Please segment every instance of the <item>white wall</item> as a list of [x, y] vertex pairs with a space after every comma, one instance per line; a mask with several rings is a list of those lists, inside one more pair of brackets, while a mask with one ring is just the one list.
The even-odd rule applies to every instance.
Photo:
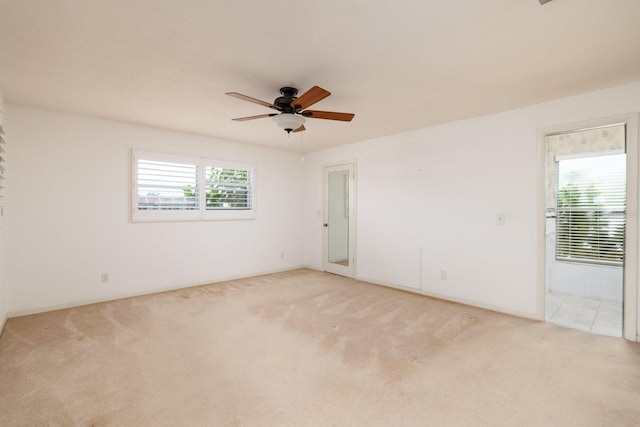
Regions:
[[[529, 317], [537, 316], [538, 260], [539, 217], [544, 208], [539, 206], [540, 172], [537, 131], [550, 126], [640, 111], [640, 82], [492, 115], [484, 116], [380, 138], [308, 154], [305, 165], [305, 239], [306, 263], [320, 269], [321, 261], [322, 223], [317, 213], [322, 207], [320, 171], [324, 164], [348, 160], [357, 160], [357, 248], [356, 277], [403, 288], [418, 288], [425, 293]], [[506, 225], [496, 226], [497, 213], [506, 213]], [[447, 280], [440, 280], [441, 269], [447, 271]]]
[[[301, 233], [302, 161], [297, 154], [181, 133], [7, 104], [6, 113], [7, 132], [11, 134], [12, 148], [11, 168], [12, 180], [11, 209], [7, 218], [9, 225], [9, 313], [13, 315], [87, 302], [156, 291], [293, 268], [303, 265]], [[160, 223], [131, 223], [131, 152], [133, 148], [144, 150], [256, 163], [257, 220]], [[101, 272], [110, 273], [110, 283], [100, 283]]]

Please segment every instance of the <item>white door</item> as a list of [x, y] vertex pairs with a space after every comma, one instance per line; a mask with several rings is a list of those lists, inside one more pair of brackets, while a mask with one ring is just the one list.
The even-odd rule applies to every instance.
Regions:
[[355, 273], [355, 164], [351, 163], [326, 167], [324, 171], [324, 249], [323, 254], [325, 271], [353, 278]]

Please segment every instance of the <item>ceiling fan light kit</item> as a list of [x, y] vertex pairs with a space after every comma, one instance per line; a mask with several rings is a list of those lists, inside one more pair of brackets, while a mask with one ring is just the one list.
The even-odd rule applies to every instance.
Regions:
[[284, 113], [277, 115], [273, 116], [272, 119], [279, 127], [283, 129], [288, 133], [296, 129], [297, 129], [305, 123], [305, 120], [302, 116], [291, 113]]
[[226, 94], [233, 97], [254, 103], [279, 111], [279, 113], [266, 114], [231, 119], [235, 121], [244, 121], [257, 119], [267, 117], [271, 117], [277, 125], [288, 133], [304, 131], [305, 117], [310, 118], [343, 121], [350, 122], [353, 118], [355, 114], [350, 113], [328, 112], [324, 111], [306, 110], [305, 109], [330, 95], [329, 92], [317, 86], [316, 85], [297, 98], [298, 89], [291, 87], [282, 87], [280, 90], [281, 96], [275, 99], [272, 104], [264, 101], [234, 92], [227, 92]]

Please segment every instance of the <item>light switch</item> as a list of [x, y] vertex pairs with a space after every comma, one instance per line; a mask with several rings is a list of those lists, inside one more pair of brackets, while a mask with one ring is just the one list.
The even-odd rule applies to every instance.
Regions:
[[497, 215], [496, 213], [496, 225], [505, 225], [506, 221], [506, 214], [502, 213], [498, 213]]

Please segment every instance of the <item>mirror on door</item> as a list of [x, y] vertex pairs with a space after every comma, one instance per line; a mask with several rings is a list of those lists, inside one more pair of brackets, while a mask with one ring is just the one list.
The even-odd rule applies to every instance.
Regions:
[[328, 253], [328, 262], [345, 266], [349, 265], [349, 170], [329, 171], [327, 188], [328, 192]]

